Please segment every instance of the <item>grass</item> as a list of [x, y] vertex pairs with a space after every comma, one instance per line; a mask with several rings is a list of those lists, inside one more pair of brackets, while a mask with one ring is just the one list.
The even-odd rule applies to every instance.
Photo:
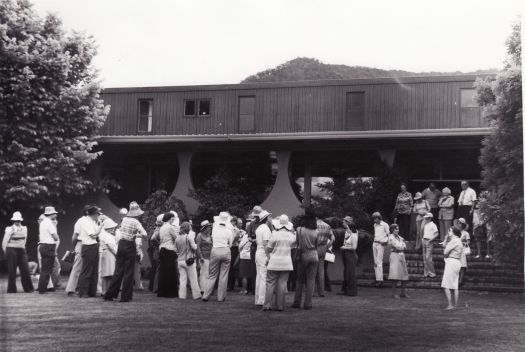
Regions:
[[[4, 277], [0, 282], [0, 351], [12, 352], [19, 351], [207, 351], [434, 351], [522, 351], [525, 340], [525, 319], [523, 295], [468, 292], [460, 292], [460, 309], [453, 311], [443, 311], [446, 304], [443, 293], [438, 290], [410, 290], [411, 299], [391, 300], [389, 289], [359, 288], [358, 297], [338, 296], [331, 292], [324, 298], [314, 298], [314, 309], [310, 311], [288, 308], [283, 312], [258, 312], [253, 304], [253, 297], [233, 293], [228, 295], [226, 302], [161, 299], [148, 292], [137, 292], [132, 303], [105, 302], [100, 299], [82, 299], [66, 296], [63, 290], [45, 295], [31, 294], [5, 294], [6, 282]], [[287, 298], [287, 305], [291, 304], [291, 293]]]

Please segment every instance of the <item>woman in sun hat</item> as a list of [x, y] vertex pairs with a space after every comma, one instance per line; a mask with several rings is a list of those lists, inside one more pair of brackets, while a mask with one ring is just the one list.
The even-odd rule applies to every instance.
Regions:
[[[410, 298], [406, 293], [406, 281], [408, 281], [409, 277], [404, 251], [406, 250], [406, 245], [404, 239], [399, 234], [400, 230], [398, 224], [392, 224], [390, 227], [389, 243], [391, 247], [389, 271], [388, 279], [392, 281], [392, 298]], [[401, 282], [401, 295], [397, 295], [396, 288], [398, 280]]]
[[199, 281], [201, 292], [202, 295], [206, 287], [209, 273], [209, 267], [211, 251], [213, 246], [211, 237], [212, 227], [213, 224], [207, 220], [203, 220], [200, 225], [200, 230], [196, 238], [197, 250], [197, 256], [199, 259], [200, 264]]
[[[461, 236], [461, 232], [457, 227], [452, 227], [449, 233], [449, 239], [444, 250], [445, 266], [441, 286], [444, 290], [448, 304], [446, 308], [448, 310], [454, 309], [458, 305], [459, 290], [458, 292], [459, 275], [461, 267], [461, 257], [464, 248], [460, 238]], [[452, 296], [451, 290], [454, 291], [454, 295]]]
[[163, 223], [162, 219], [164, 214], [159, 214], [156, 219], [155, 229], [154, 230], [148, 239], [148, 247], [147, 251], [151, 266], [149, 274], [149, 290], [153, 292], [157, 292], [158, 282], [158, 276], [159, 254], [159, 247], [160, 243], [159, 238], [159, 232], [161, 227]]
[[442, 197], [438, 200], [439, 214], [439, 226], [440, 238], [442, 242], [447, 235], [449, 230], [452, 225], [454, 217], [454, 198], [451, 194], [451, 190], [446, 186], [442, 191]]
[[423, 219], [426, 214], [431, 211], [430, 205], [422, 196], [421, 192], [417, 192], [414, 197], [414, 208], [413, 210], [416, 215], [416, 244], [415, 249], [420, 249], [422, 245], [422, 225]]
[[[280, 311], [284, 310], [285, 295], [289, 273], [293, 270], [293, 265], [291, 255], [291, 250], [296, 244], [296, 236], [293, 230], [293, 225], [289, 220], [287, 215], [283, 214], [277, 219], [273, 223], [274, 230], [267, 245], [267, 249], [269, 254], [269, 258], [267, 266], [266, 289], [264, 305], [262, 309], [266, 311], [273, 309]], [[271, 307], [274, 294], [275, 294], [275, 307]]]
[[468, 226], [467, 222], [464, 218], [460, 218], [454, 221], [454, 226], [460, 230], [461, 234], [460, 239], [464, 247], [460, 260], [461, 266], [459, 277], [459, 285], [461, 286], [463, 283], [463, 279], [468, 267], [467, 262], [467, 250], [470, 250], [470, 235], [468, 231]]
[[231, 215], [227, 212], [221, 212], [219, 215], [214, 217], [214, 222], [212, 232], [213, 245], [210, 256], [210, 265], [207, 286], [205, 289], [202, 299], [204, 301], [208, 301], [214, 290], [215, 283], [218, 279], [217, 299], [219, 302], [224, 301], [226, 297], [229, 269], [231, 258], [230, 248], [232, 244], [234, 235], [233, 228], [231, 224]]
[[109, 287], [104, 296], [104, 300], [112, 300], [117, 297], [122, 285], [122, 291], [120, 299], [121, 302], [128, 302], [132, 300], [133, 294], [134, 269], [136, 260], [136, 250], [135, 237], [147, 237], [147, 233], [138, 219], [144, 212], [140, 208], [137, 202], [131, 202], [129, 210], [122, 220], [119, 230], [119, 238], [115, 271]]
[[26, 250], [25, 248], [27, 239], [27, 228], [21, 224], [23, 220], [22, 215], [19, 211], [15, 211], [11, 219], [12, 225], [5, 228], [5, 232], [2, 242], [2, 248], [6, 256], [8, 272], [8, 280], [7, 293], [16, 293], [17, 291], [16, 280], [17, 268], [19, 268], [21, 281], [24, 292], [33, 292], [34, 289], [29, 272], [28, 262]]
[[99, 258], [100, 262], [100, 270], [101, 292], [103, 296], [105, 294], [111, 282], [111, 280], [115, 270], [116, 257], [117, 251], [117, 245], [115, 237], [115, 232], [118, 224], [108, 217], [102, 222], [103, 228], [99, 236], [100, 244], [99, 248], [100, 254]]
[[271, 222], [270, 216], [272, 214], [263, 209], [258, 215], [260, 224], [255, 231], [257, 247], [255, 255], [256, 273], [255, 296], [255, 304], [262, 307], [265, 301], [267, 268], [266, 265], [268, 261], [268, 256], [266, 247], [271, 235], [271, 229], [268, 223]]
[[193, 300], [201, 298], [201, 289], [199, 286], [196, 267], [196, 255], [197, 245], [195, 242], [195, 236], [191, 232], [191, 224], [188, 222], [183, 222], [180, 226], [180, 232], [175, 241], [175, 248], [178, 258], [179, 286], [178, 295], [179, 299], [186, 299], [187, 295], [187, 286], [189, 281]]

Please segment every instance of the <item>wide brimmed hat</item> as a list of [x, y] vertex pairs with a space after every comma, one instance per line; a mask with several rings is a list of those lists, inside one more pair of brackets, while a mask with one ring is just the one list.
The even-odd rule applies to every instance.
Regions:
[[464, 230], [468, 230], [469, 226], [467, 222], [464, 218], [461, 218], [454, 220], [454, 225], [461, 224], [464, 228]]
[[442, 193], [446, 195], [450, 195], [451, 194], [451, 190], [447, 187], [446, 187], [442, 189]]
[[17, 211], [15, 211], [12, 216], [11, 221], [21, 221], [19, 222], [23, 221], [22, 215], [21, 212]]
[[218, 216], [214, 216], [214, 223], [221, 225], [231, 225], [231, 215], [227, 212], [221, 212]]
[[285, 214], [283, 214], [278, 217], [278, 218], [272, 220], [272, 223], [275, 229], [278, 229], [285, 228], [290, 231], [293, 230], [293, 224], [289, 221], [289, 217]]
[[212, 224], [207, 220], [205, 220], [200, 223], [200, 231], [204, 230], [205, 228], [211, 226]]
[[156, 225], [162, 225], [163, 223], [163, 218], [164, 214], [159, 214], [156, 218]]
[[140, 207], [138, 203], [134, 201], [130, 203], [129, 210], [126, 216], [131, 217], [137, 217], [143, 214], [144, 212]]
[[254, 216], [259, 216], [259, 215], [263, 210], [261, 206], [257, 205], [252, 209], [252, 211], [251, 215]]
[[58, 214], [58, 212], [56, 212], [55, 208], [51, 206], [46, 206], [48, 207], [45, 207], [44, 215], [46, 216], [55, 215], [53, 214]]
[[433, 214], [430, 212], [428, 212], [422, 217], [427, 219], [429, 218], [433, 218]]
[[116, 227], [119, 225], [116, 222], [111, 219], [112, 218], [107, 217], [103, 222], [103, 228], [107, 230], [107, 229], [111, 229]]
[[272, 214], [265, 210], [263, 210], [259, 213], [258, 218], [259, 216], [259, 221], [262, 221], [267, 218]]
[[343, 221], [347, 223], [351, 223], [353, 222], [353, 218], [349, 216], [345, 216], [343, 219]]
[[422, 199], [422, 194], [421, 192], [417, 192], [414, 196], [414, 200], [417, 200]]

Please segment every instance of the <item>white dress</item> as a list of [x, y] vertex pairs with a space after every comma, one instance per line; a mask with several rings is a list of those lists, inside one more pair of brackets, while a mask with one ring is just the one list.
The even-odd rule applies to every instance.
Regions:
[[404, 239], [400, 236], [396, 236], [392, 234], [389, 237], [389, 243], [392, 248], [390, 255], [389, 271], [388, 280], [396, 280], [407, 281], [409, 278], [405, 257], [404, 250], [406, 250], [406, 245]]
[[453, 238], [448, 242], [444, 251], [445, 256], [445, 268], [442, 280], [441, 287], [449, 289], [458, 290], [459, 274], [461, 267], [461, 263], [460, 259], [463, 251], [463, 245], [460, 239], [456, 236], [452, 236]]
[[115, 269], [116, 255], [117, 249], [116, 238], [104, 230], [99, 234], [100, 242], [99, 250], [100, 256], [99, 262], [100, 268], [100, 277], [106, 277], [113, 276]]

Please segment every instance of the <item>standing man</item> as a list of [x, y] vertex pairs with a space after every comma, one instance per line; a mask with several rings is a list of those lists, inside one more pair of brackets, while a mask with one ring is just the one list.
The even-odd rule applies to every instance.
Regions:
[[317, 218], [318, 242], [317, 253], [318, 251], [318, 264], [316, 278], [316, 282], [317, 294], [321, 297], [325, 297], [325, 261], [324, 259], [327, 251], [331, 246], [335, 238], [331, 228], [328, 224], [321, 219]]
[[439, 213], [439, 209], [438, 202], [442, 195], [441, 190], [437, 189], [434, 182], [431, 182], [427, 188], [422, 192], [422, 196], [428, 203], [431, 209], [430, 210], [433, 215], [433, 219], [436, 219], [433, 221], [437, 221]]
[[57, 218], [57, 214], [58, 214], [52, 206], [46, 206], [44, 213], [44, 217], [39, 225], [39, 250], [41, 257], [41, 261], [40, 276], [38, 284], [38, 292], [41, 294], [46, 294], [56, 256], [57, 244], [59, 240], [56, 227], [54, 222]]
[[374, 222], [374, 238], [373, 247], [374, 265], [376, 281], [376, 287], [382, 287], [383, 283], [383, 263], [384, 251], [386, 246], [388, 242], [389, 230], [389, 226], [386, 222], [382, 221], [382, 217], [379, 212], [375, 212], [371, 215]]
[[81, 252], [82, 262], [82, 266], [78, 282], [80, 298], [94, 297], [96, 296], [98, 280], [99, 252], [99, 242], [98, 238], [103, 226], [97, 223], [100, 212], [100, 208], [92, 204], [87, 210], [87, 216], [83, 217], [78, 229], [79, 233], [78, 237], [82, 244]]
[[66, 287], [66, 291], [69, 297], [70, 296], [74, 295], [76, 291], [78, 286], [78, 282], [82, 266], [82, 262], [81, 253], [82, 243], [79, 239], [79, 230], [80, 224], [87, 215], [87, 211], [91, 205], [85, 205], [82, 212], [82, 217], [77, 220], [74, 226], [74, 229], [72, 237], [72, 242], [74, 249], [74, 253], [75, 253], [73, 265], [70, 274]]
[[434, 242], [433, 242], [439, 235], [438, 229], [436, 225], [432, 220], [434, 215], [430, 212], [424, 216], [424, 220], [422, 226], [422, 247], [423, 251], [424, 271], [424, 277], [434, 278], [436, 276], [435, 271], [433, 264], [432, 258], [432, 254]]
[[468, 231], [472, 236], [472, 224], [474, 208], [477, 200], [477, 196], [475, 191], [469, 187], [468, 181], [462, 180], [461, 185], [462, 191], [458, 199], [457, 218], [463, 218], [467, 220], [468, 226]]

